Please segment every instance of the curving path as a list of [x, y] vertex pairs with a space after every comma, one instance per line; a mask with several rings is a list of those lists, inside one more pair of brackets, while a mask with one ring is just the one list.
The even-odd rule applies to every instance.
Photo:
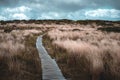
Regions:
[[36, 46], [38, 50], [40, 59], [41, 59], [42, 69], [42, 79], [45, 80], [66, 80], [62, 74], [61, 71], [58, 66], [54, 59], [53, 59], [50, 57], [45, 49], [42, 44], [42, 36], [40, 36], [37, 38], [36, 45]]

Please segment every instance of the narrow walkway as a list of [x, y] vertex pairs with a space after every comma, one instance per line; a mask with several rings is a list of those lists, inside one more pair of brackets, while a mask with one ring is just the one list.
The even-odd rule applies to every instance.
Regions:
[[37, 39], [36, 46], [38, 50], [40, 59], [41, 59], [42, 69], [42, 79], [45, 80], [66, 80], [62, 74], [61, 71], [55, 61], [55, 60], [50, 57], [45, 49], [42, 44], [42, 36], [39, 36]]

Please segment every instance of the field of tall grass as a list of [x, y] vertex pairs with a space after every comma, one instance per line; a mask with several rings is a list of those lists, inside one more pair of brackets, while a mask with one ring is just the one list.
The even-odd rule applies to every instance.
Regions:
[[55, 59], [59, 66], [62, 71], [63, 74], [67, 80], [120, 80], [120, 60], [119, 62], [120, 56], [120, 24], [119, 22], [96, 21], [88, 21], [90, 20], [84, 21], [60, 20], [44, 20], [46, 21], [38, 20], [39, 21], [34, 20], [24, 21], [26, 20], [21, 21], [18, 20], [14, 21], [0, 21], [0, 80], [41, 80], [42, 78], [42, 74], [41, 65], [38, 53], [35, 43], [38, 36], [44, 34], [43, 37], [43, 43], [48, 52], [51, 56], [51, 57]]
[[41, 77], [41, 66], [39, 56], [35, 45], [36, 41], [38, 35], [41, 34], [41, 31], [35, 30], [14, 30], [9, 33], [5, 33], [4, 30], [0, 30], [0, 80], [39, 80], [43, 79]]
[[110, 32], [99, 30], [96, 28], [103, 27], [107, 27], [101, 25], [99, 26], [95, 25], [94, 27], [91, 25], [82, 25], [82, 27], [80, 26], [65, 26], [54, 29], [50, 31], [43, 37], [43, 41], [44, 45], [48, 51], [50, 55], [54, 58], [55, 58], [63, 73], [66, 78], [72, 80], [120, 80], [120, 39], [120, 33], [118, 32]]

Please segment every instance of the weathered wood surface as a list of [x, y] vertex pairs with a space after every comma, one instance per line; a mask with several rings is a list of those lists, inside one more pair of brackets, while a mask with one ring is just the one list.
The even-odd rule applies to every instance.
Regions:
[[38, 50], [41, 61], [42, 67], [42, 79], [45, 80], [66, 80], [62, 74], [61, 71], [58, 66], [55, 60], [50, 57], [45, 49], [42, 44], [42, 36], [39, 36], [37, 39], [36, 46]]

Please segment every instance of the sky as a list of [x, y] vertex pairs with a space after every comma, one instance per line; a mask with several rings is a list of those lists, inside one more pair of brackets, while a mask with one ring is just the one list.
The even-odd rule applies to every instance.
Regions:
[[24, 20], [34, 19], [38, 20], [43, 19], [63, 19], [80, 20], [87, 20], [85, 19], [94, 20], [114, 20], [112, 21], [120, 20], [120, 0], [0, 0], [0, 20], [21, 20], [26, 19]]

